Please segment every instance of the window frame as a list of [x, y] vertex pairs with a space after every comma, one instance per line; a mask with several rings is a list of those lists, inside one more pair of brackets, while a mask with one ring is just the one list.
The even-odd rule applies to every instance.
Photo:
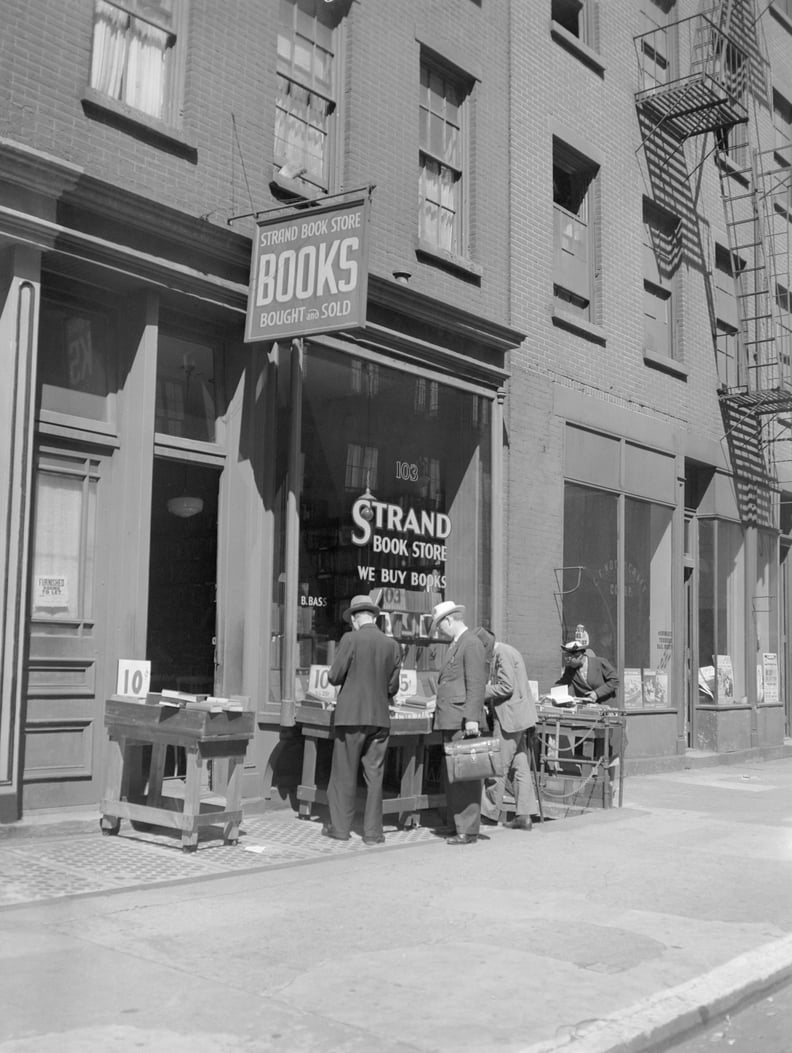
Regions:
[[[342, 3], [331, 8], [317, 0], [280, 0], [277, 33], [275, 113], [272, 142], [272, 189], [276, 194], [278, 189], [299, 197], [311, 198], [334, 192], [339, 183], [340, 147], [342, 136], [341, 73], [344, 63], [344, 24], [349, 4]], [[278, 135], [279, 127], [278, 112], [282, 96], [279, 85], [282, 78], [310, 96], [314, 94], [324, 99], [327, 105], [326, 122], [322, 152], [322, 172], [319, 177], [302, 165], [303, 158], [291, 156], [289, 142]], [[324, 23], [328, 31], [330, 48], [325, 50], [330, 57], [329, 84], [326, 91], [317, 89], [315, 52], [321, 47], [318, 15], [319, 10], [330, 19], [331, 25]], [[294, 62], [297, 37], [309, 42], [312, 59], [309, 72], [310, 80], [299, 81]], [[288, 35], [292, 59], [287, 61], [281, 53], [281, 39]], [[291, 25], [287, 32], [281, 17], [287, 9], [291, 9]], [[300, 22], [312, 21], [312, 36], [306, 36]], [[281, 152], [277, 146], [281, 141], [286, 145]], [[283, 110], [287, 117], [293, 111]], [[310, 121], [302, 121], [307, 127]]]
[[[678, 278], [681, 255], [680, 233], [682, 221], [649, 198], [643, 197], [643, 264], [644, 318], [643, 350], [645, 359], [675, 362], [683, 361], [682, 349], [679, 342], [675, 324], [680, 308], [681, 287]], [[666, 304], [667, 320], [662, 348], [651, 348], [648, 339], [653, 329], [648, 326], [647, 295], [654, 297], [655, 302]], [[660, 257], [660, 247], [662, 242], [667, 242], [670, 249], [668, 266], [661, 265]], [[655, 325], [653, 332], [658, 334], [662, 331]]]
[[[575, 314], [591, 323], [595, 323], [598, 297], [595, 276], [596, 264], [599, 247], [598, 180], [600, 172], [600, 164], [586, 156], [558, 136], [553, 135], [553, 183], [554, 245], [553, 290], [554, 301], [561, 310]], [[564, 249], [560, 224], [566, 220], [575, 224], [576, 231], [585, 230], [586, 259], [581, 268], [586, 274], [585, 291], [580, 283], [561, 280], [570, 277], [571, 268], [562, 267]], [[556, 173], [562, 173], [569, 177], [568, 205], [558, 198], [564, 193]]]
[[[471, 177], [470, 148], [474, 78], [453, 66], [426, 48], [422, 48], [420, 55], [419, 96], [418, 152], [419, 185], [418, 246], [421, 252], [434, 257], [464, 264], [471, 256], [470, 233], [471, 229], [469, 181]], [[457, 187], [451, 248], [443, 248], [439, 234], [436, 241], [426, 237], [423, 222], [423, 211], [427, 200], [423, 188], [426, 158], [443, 168], [458, 172]], [[440, 78], [444, 85], [453, 87], [458, 99], [457, 104], [458, 167], [450, 164], [434, 150], [422, 130], [424, 125], [429, 128], [429, 118], [424, 122], [421, 115], [424, 108], [429, 115], [433, 111], [423, 103], [430, 97], [432, 75]], [[438, 209], [442, 209], [442, 196], [436, 203]], [[423, 82], [426, 71], [426, 88]], [[447, 95], [443, 97], [447, 107]]]

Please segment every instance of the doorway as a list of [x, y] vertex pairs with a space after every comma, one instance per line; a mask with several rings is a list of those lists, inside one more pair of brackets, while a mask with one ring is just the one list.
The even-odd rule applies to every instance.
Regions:
[[151, 663], [151, 691], [169, 689], [213, 695], [215, 688], [217, 552], [217, 521], [219, 473], [216, 469], [183, 461], [155, 458], [153, 471], [149, 589], [147, 635], [147, 656]]

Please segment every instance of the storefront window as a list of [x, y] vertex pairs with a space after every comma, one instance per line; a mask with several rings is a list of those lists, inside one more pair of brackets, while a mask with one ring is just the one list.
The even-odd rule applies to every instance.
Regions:
[[490, 613], [491, 406], [486, 398], [406, 372], [339, 353], [312, 348], [305, 354], [303, 387], [298, 620], [298, 699], [305, 690], [310, 667], [330, 663], [345, 626], [341, 616], [353, 595], [364, 593], [374, 597], [384, 610], [380, 625], [403, 645], [405, 669], [435, 670], [439, 643], [428, 638], [431, 607], [445, 597], [466, 604], [468, 624], [488, 623]]
[[614, 494], [568, 483], [565, 488], [564, 526], [563, 617], [567, 634], [571, 634], [577, 624], [583, 624], [588, 632], [591, 646], [595, 652], [613, 663], [617, 661], [618, 619], [617, 596], [618, 583], [617, 532], [618, 497]]
[[636, 708], [663, 708], [671, 705], [669, 690], [669, 675], [673, 650], [671, 579], [671, 537], [672, 509], [660, 505], [628, 498], [625, 502], [624, 617], [624, 679], [625, 703]]
[[[593, 652], [624, 668], [624, 700], [626, 708], [663, 708], [672, 704], [669, 692], [669, 676], [672, 667], [673, 649], [671, 568], [672, 508], [625, 497], [623, 524], [620, 528], [620, 501], [616, 494], [568, 483], [565, 488], [564, 562], [562, 586], [564, 629], [570, 635], [578, 624], [585, 626]], [[618, 601], [620, 587], [623, 595], [624, 625], [623, 657], [618, 654]], [[624, 536], [623, 559], [619, 555], [618, 536]]]
[[216, 409], [214, 355], [213, 348], [161, 333], [158, 341], [156, 395], [156, 431], [168, 435], [209, 442], [215, 442]]
[[757, 579], [753, 605], [755, 622], [757, 653], [757, 689], [759, 702], [771, 704], [779, 702], [778, 681], [778, 572], [778, 548], [776, 535], [768, 531], [759, 530], [757, 536]]
[[40, 408], [94, 421], [107, 421], [110, 417], [108, 398], [112, 391], [114, 372], [114, 359], [108, 319], [102, 314], [45, 301], [42, 305], [39, 338]]
[[746, 690], [744, 652], [744, 615], [745, 577], [742, 532], [739, 524], [722, 521], [702, 519], [699, 524], [699, 695], [701, 702], [724, 704], [744, 701]]

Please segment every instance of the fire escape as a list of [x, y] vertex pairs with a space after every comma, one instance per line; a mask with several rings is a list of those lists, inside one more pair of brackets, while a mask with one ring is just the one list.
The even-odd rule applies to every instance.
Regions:
[[[667, 163], [675, 153], [683, 157], [681, 169], [685, 176], [684, 144], [693, 137], [713, 135], [734, 287], [737, 325], [736, 350], [730, 371], [721, 375], [718, 393], [728, 434], [742, 432], [740, 455], [745, 470], [769, 479], [775, 472], [774, 443], [789, 445], [789, 428], [783, 416], [792, 412], [792, 282], [790, 278], [790, 231], [792, 227], [792, 146], [760, 149], [760, 106], [764, 103], [766, 125], [772, 120], [773, 108], [766, 47], [758, 29], [754, 0], [720, 0], [707, 12], [653, 30], [634, 38], [641, 82], [635, 98], [645, 146], [662, 139]], [[712, 308], [713, 340], [718, 340]], [[711, 305], [716, 301], [710, 285]]]

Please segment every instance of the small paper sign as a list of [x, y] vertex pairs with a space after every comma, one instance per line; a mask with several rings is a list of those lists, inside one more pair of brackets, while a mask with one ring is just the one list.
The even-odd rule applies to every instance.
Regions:
[[148, 694], [150, 685], [151, 665], [150, 661], [124, 660], [118, 660], [118, 668], [116, 694], [136, 698], [143, 698]]
[[414, 669], [401, 669], [399, 679], [399, 687], [393, 699], [397, 702], [401, 702], [411, 697], [415, 697], [418, 693], [418, 688], [417, 671]]
[[337, 688], [329, 683], [328, 678], [330, 666], [326, 665], [311, 665], [309, 673], [308, 694], [313, 698], [325, 701], [335, 701], [337, 697]]

